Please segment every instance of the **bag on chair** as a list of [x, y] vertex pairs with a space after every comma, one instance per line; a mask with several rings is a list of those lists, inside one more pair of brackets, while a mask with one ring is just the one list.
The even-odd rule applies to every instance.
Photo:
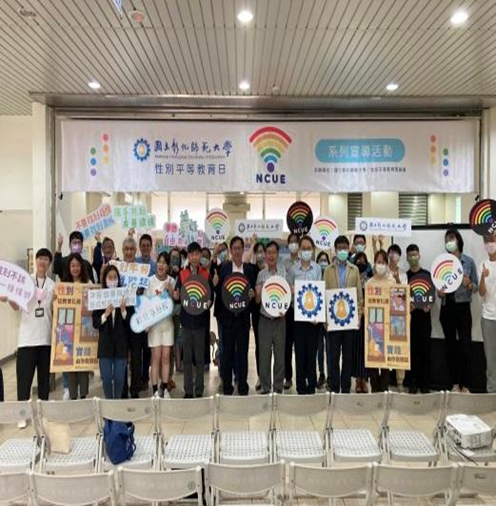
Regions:
[[131, 459], [134, 454], [136, 447], [134, 436], [135, 427], [133, 423], [129, 422], [123, 422], [110, 420], [106, 420], [105, 423], [103, 435], [104, 442], [107, 455], [112, 464], [116, 465]]

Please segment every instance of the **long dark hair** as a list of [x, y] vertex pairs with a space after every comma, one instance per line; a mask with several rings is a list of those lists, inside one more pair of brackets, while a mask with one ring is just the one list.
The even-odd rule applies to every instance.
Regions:
[[61, 282], [74, 282], [73, 278], [70, 271], [70, 265], [73, 260], [75, 260], [79, 263], [81, 268], [80, 281], [82, 283], [89, 283], [89, 274], [87, 271], [84, 261], [82, 257], [79, 253], [72, 253], [66, 258], [65, 268], [62, 277]]
[[118, 287], [121, 287], [121, 280], [119, 272], [116, 266], [114, 265], [107, 265], [103, 271], [101, 281], [103, 289], [104, 288], [108, 288], [106, 279], [108, 274], [112, 271], [115, 271], [117, 275], [118, 281]]

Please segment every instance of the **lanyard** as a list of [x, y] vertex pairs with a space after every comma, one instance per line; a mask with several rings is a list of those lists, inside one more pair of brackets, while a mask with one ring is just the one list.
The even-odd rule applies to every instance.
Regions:
[[[43, 278], [43, 283], [41, 287], [41, 289], [42, 291], [44, 287], [46, 282], [46, 278], [47, 277]], [[36, 285], [37, 289], [39, 289], [38, 278], [39, 277], [35, 276], [36, 281]], [[39, 293], [37, 293], [38, 297], [38, 304], [40, 307], [41, 303], [41, 299], [39, 297]]]

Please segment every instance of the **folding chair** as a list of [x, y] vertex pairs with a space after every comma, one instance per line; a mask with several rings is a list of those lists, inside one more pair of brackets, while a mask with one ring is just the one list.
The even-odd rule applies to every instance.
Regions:
[[458, 470], [456, 465], [433, 467], [401, 467], [378, 464], [374, 463], [373, 482], [373, 490], [377, 492], [386, 492], [388, 495], [388, 502], [390, 506], [393, 504], [394, 496], [399, 496], [412, 498], [431, 497], [440, 494], [444, 494], [445, 504], [450, 505], [455, 504], [457, 485], [457, 480]]
[[[272, 455], [272, 444], [270, 434], [272, 426], [272, 394], [256, 396], [227, 396], [216, 394], [216, 427], [217, 451], [216, 461], [225, 464], [243, 465], [248, 464], [258, 464], [270, 462]], [[257, 430], [242, 430], [226, 431], [221, 426], [221, 419], [223, 419], [222, 424], [227, 423], [227, 417], [241, 419], [249, 422], [257, 416], [266, 416], [268, 420], [265, 431]]]
[[[458, 464], [458, 479], [456, 495], [456, 499], [458, 498], [461, 493], [475, 493], [490, 496], [496, 496], [496, 467], [481, 466], [464, 464]], [[456, 501], [453, 502], [455, 505]]]
[[[494, 419], [496, 415], [496, 394], [472, 394], [452, 393], [450, 392], [446, 394], [446, 404], [445, 415], [458, 414], [474, 415], [482, 417], [492, 414], [492, 420], [488, 421], [490, 426], [494, 426]], [[445, 452], [449, 461], [461, 461], [465, 460], [470, 461], [487, 463], [496, 461], [496, 454], [492, 444], [489, 446], [470, 450], [461, 448], [452, 443], [447, 435], [445, 426], [443, 431]], [[493, 442], [496, 435], [496, 431], [493, 429]]]
[[315, 498], [323, 498], [330, 499], [333, 505], [335, 498], [341, 498], [357, 494], [365, 494], [364, 504], [368, 506], [372, 504], [372, 465], [370, 464], [364, 466], [354, 467], [328, 468], [322, 468], [298, 465], [291, 462], [289, 474], [289, 505], [292, 506], [296, 499], [296, 494], [300, 493], [307, 494]]
[[[226, 494], [231, 498], [242, 499], [264, 499], [270, 495], [272, 499], [269, 504], [264, 500], [263, 502], [264, 506], [282, 504], [283, 500], [285, 484], [285, 466], [284, 461], [276, 463], [242, 466], [231, 466], [211, 463], [206, 467], [205, 481], [207, 493], [209, 493], [209, 505], [212, 506], [221, 504], [221, 494]], [[259, 502], [250, 501], [251, 506]]]
[[383, 420], [387, 407], [387, 392], [382, 393], [373, 393], [368, 395], [358, 394], [345, 394], [331, 393], [330, 423], [330, 443], [329, 458], [331, 466], [336, 462], [380, 462], [382, 458], [382, 453], [378, 443], [370, 429], [366, 428], [336, 428], [335, 423], [336, 417], [339, 413], [346, 416], [346, 423], [353, 417], [357, 417], [370, 419], [375, 411], [380, 416], [379, 427]]
[[170, 471], [160, 471], [138, 470], [125, 469], [121, 467], [118, 468], [118, 478], [119, 496], [120, 504], [136, 504], [137, 501], [145, 501], [146, 503], [165, 502], [174, 502], [192, 495], [196, 493], [197, 497], [198, 506], [203, 506], [203, 488], [201, 468], [199, 466], [195, 468]]
[[[275, 441], [274, 448], [274, 455], [275, 461], [283, 459], [288, 462], [315, 463], [326, 464], [328, 447], [329, 425], [329, 403], [330, 397], [329, 393], [302, 396], [274, 394], [274, 401], [273, 416]], [[298, 417], [306, 417], [324, 415], [324, 420], [321, 424], [321, 431], [313, 430], [284, 430], [276, 426], [276, 420], [280, 419], [281, 415], [288, 415], [293, 418]]]
[[[140, 422], [151, 424], [152, 435], [135, 435], [136, 450], [132, 458], [120, 465], [124, 467], [128, 467], [138, 469], [155, 469], [158, 464], [157, 453], [157, 438], [155, 422], [155, 404], [153, 398], [146, 399], [133, 399], [119, 400], [95, 399], [97, 407], [99, 429], [102, 436], [106, 420], [135, 423]], [[109, 460], [106, 454], [104, 441], [102, 444], [101, 469], [105, 471], [116, 468]]]
[[[213, 397], [192, 399], [157, 399], [157, 430], [159, 438], [159, 456], [162, 469], [191, 468], [197, 466], [203, 467], [214, 459], [215, 419], [215, 403]], [[194, 434], [173, 434], [167, 437], [161, 422], [166, 421], [166, 429], [169, 422], [172, 424], [176, 422], [200, 421], [208, 419], [210, 433]], [[208, 425], [202, 427], [202, 431], [206, 432]]]
[[6, 426], [10, 425], [14, 428], [18, 422], [22, 420], [31, 419], [33, 427], [35, 431], [35, 435], [29, 438], [10, 438], [1, 444], [0, 449], [0, 472], [6, 472], [10, 473], [20, 471], [25, 471], [29, 469], [33, 469], [39, 454], [39, 436], [34, 409], [34, 405], [32, 401], [0, 402], [0, 426]]
[[29, 496], [29, 478], [27, 472], [23, 471], [24, 472], [6, 473], [0, 473], [0, 504], [20, 502], [24, 504], [28, 504]]
[[[37, 401], [38, 413], [38, 422], [42, 436], [40, 465], [39, 469], [41, 473], [82, 473], [97, 472], [100, 454], [100, 438], [96, 421], [94, 402], [90, 399], [69, 401]], [[71, 437], [71, 448], [68, 454], [50, 452], [50, 445], [45, 426], [46, 421], [69, 425], [90, 422], [93, 429], [93, 436]]]
[[[388, 462], [394, 461], [409, 462], [423, 462], [434, 463], [444, 457], [443, 444], [444, 396], [444, 392], [413, 395], [388, 392], [388, 406], [381, 430], [382, 443]], [[414, 420], [415, 416], [423, 417], [427, 414], [435, 414], [436, 420], [433, 430], [433, 436], [430, 440], [423, 431], [415, 430], [393, 430], [389, 427], [392, 411], [404, 415]]]

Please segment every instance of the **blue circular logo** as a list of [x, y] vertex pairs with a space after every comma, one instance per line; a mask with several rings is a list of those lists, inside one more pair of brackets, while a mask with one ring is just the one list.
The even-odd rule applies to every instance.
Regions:
[[147, 140], [143, 138], [140, 138], [135, 142], [133, 152], [134, 150], [134, 155], [137, 160], [141, 162], [145, 161], [150, 155], [150, 146]]
[[343, 327], [349, 324], [354, 317], [356, 310], [355, 303], [349, 294], [345, 292], [339, 292], [333, 296], [329, 302], [329, 313], [332, 320], [338, 325]]
[[310, 283], [302, 286], [302, 288], [298, 292], [296, 299], [299, 309], [303, 315], [309, 318], [309, 319], [314, 318], [318, 315], [322, 307], [323, 296], [321, 292], [318, 287]]

